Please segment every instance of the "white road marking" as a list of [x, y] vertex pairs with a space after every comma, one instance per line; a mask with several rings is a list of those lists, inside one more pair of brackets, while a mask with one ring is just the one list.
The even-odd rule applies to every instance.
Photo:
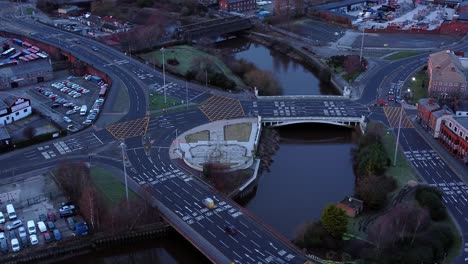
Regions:
[[97, 140], [102, 144], [105, 144], [93, 133], [92, 133]]
[[208, 234], [209, 232], [213, 237], [217, 238], [216, 237], [212, 232], [208, 230]]

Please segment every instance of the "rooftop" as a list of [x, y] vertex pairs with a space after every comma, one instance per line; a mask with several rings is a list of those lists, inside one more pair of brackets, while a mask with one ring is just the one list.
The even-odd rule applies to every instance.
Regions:
[[458, 57], [454, 53], [449, 50], [443, 50], [429, 55], [429, 59], [432, 64], [432, 78], [438, 80], [443, 79], [453, 81], [463, 82], [466, 81], [465, 73], [464, 72], [464, 68], [461, 63]]
[[52, 67], [48, 59], [39, 59], [32, 61], [28, 62], [24, 62], [20, 61], [18, 65], [14, 65], [10, 67], [6, 67], [0, 68], [0, 78], [8, 78], [12, 76], [16, 76], [28, 73], [40, 71], [38, 70], [45, 70], [52, 71]]
[[450, 115], [454, 114], [450, 111], [446, 109], [443, 109], [439, 110], [432, 112], [433, 113], [431, 114], [437, 118], [442, 117], [444, 115]]
[[339, 1], [325, 4], [314, 6], [311, 8], [322, 10], [329, 10], [356, 4], [370, 2], [376, 3], [379, 1], [375, 0], [342, 0], [344, 1]]
[[432, 98], [423, 98], [419, 100], [418, 99], [418, 104], [422, 106], [429, 111], [431, 111], [431, 112], [440, 108], [440, 106], [438, 105], [436, 100]]
[[468, 117], [466, 116], [461, 117], [455, 116], [452, 118], [457, 121], [459, 123], [466, 129], [468, 129]]
[[0, 140], [9, 139], [11, 138], [7, 130], [4, 126], [0, 126]]
[[340, 203], [345, 205], [349, 207], [354, 209], [357, 208], [362, 207], [363, 203], [364, 202], [360, 200], [352, 197], [347, 197], [340, 202]]

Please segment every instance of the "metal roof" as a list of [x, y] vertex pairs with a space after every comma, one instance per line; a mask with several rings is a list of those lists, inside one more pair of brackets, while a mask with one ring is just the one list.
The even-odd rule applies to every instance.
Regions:
[[454, 116], [453, 119], [459, 123], [466, 129], [468, 129], [468, 117], [462, 117]]
[[8, 78], [14, 76], [16, 76], [33, 72], [44, 71], [52, 71], [52, 67], [49, 61], [49, 59], [38, 59], [33, 61], [25, 62], [20, 61], [17, 65], [13, 65], [9, 67], [6, 67], [0, 68], [0, 78]]
[[4, 126], [0, 126], [0, 140], [10, 139], [11, 138], [7, 130]]

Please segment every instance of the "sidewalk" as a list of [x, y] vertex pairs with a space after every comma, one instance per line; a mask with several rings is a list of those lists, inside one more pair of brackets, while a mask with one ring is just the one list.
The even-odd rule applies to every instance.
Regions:
[[417, 122], [415, 121], [415, 117], [411, 117], [410, 119], [415, 129], [422, 138], [429, 144], [431, 148], [435, 150], [443, 160], [457, 175], [460, 179], [466, 183], [468, 183], [468, 174], [467, 172], [468, 168], [462, 163], [463, 162], [452, 155], [452, 154], [439, 143], [437, 139], [436, 139]]

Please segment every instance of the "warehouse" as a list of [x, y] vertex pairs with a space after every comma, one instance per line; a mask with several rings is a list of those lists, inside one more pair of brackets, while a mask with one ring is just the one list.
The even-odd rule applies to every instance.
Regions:
[[0, 90], [5, 90], [22, 86], [48, 81], [53, 79], [53, 72], [51, 63], [49, 59], [38, 59], [38, 60], [23, 62], [25, 61], [18, 61], [12, 64], [9, 60], [4, 61], [0, 61]]

